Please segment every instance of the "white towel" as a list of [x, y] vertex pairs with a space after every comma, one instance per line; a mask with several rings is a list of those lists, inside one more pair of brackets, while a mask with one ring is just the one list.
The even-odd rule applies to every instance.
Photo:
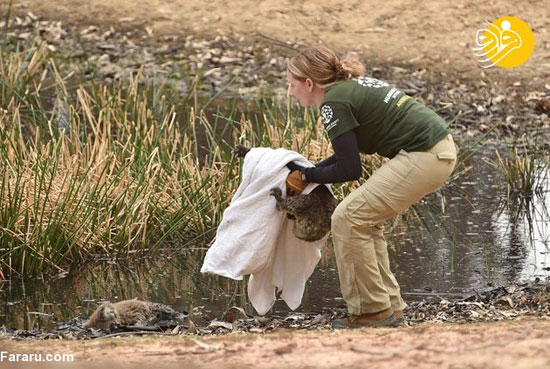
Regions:
[[[282, 291], [281, 297], [293, 311], [301, 304], [306, 281], [311, 275], [321, 256], [321, 248], [328, 236], [316, 242], [307, 242], [296, 238], [292, 232], [294, 221], [287, 219], [285, 212], [276, 210], [276, 199], [269, 194], [272, 187], [280, 187], [284, 194], [286, 190], [285, 180], [290, 171], [286, 166], [291, 160], [305, 167], [314, 166], [298, 153], [284, 149], [252, 148], [244, 158], [242, 181], [224, 214], [216, 234], [215, 240], [207, 252], [201, 271], [203, 273], [211, 273], [239, 280], [245, 275], [251, 274], [248, 286], [248, 295], [253, 306], [260, 315], [267, 313], [276, 300], [276, 288]], [[302, 194], [310, 193], [318, 184], [310, 183]]]

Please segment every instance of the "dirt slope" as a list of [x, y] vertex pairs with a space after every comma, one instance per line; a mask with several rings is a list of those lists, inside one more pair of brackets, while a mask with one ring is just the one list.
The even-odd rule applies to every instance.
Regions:
[[[434, 0], [417, 2], [398, 0], [388, 0], [383, 2], [372, 0], [353, 1], [341, 0], [298, 1], [294, 0], [238, 0], [234, 1], [216, 0], [205, 2], [185, 0], [143, 0], [138, 2], [126, 0], [15, 0], [14, 9], [21, 14], [30, 11], [39, 16], [58, 19], [69, 23], [146, 27], [155, 34], [196, 33], [239, 35], [264, 39], [268, 44], [272, 39], [282, 41], [297, 41], [309, 45], [322, 42], [340, 51], [358, 51], [374, 63], [378, 61], [403, 62], [411, 61], [416, 65], [445, 70], [457, 70], [466, 74], [478, 75], [481, 71], [471, 51], [477, 30], [482, 27], [485, 20], [493, 20], [506, 15], [516, 16], [527, 22], [534, 32], [536, 44], [531, 60], [519, 68], [509, 69], [493, 68], [487, 72], [498, 77], [519, 78], [543, 74], [548, 75], [550, 68], [550, 7], [547, 0], [535, 0], [516, 2], [501, 0], [487, 2], [471, 1], [445, 2]], [[5, 12], [9, 0], [0, 0], [0, 8]]]
[[17, 342], [0, 340], [2, 351], [26, 353], [74, 353], [75, 361], [70, 364], [47, 364], [23, 365], [19, 363], [2, 363], [2, 368], [41, 368], [74, 367], [82, 368], [103, 367], [124, 368], [132, 367], [187, 368], [368, 368], [494, 368], [550, 368], [550, 353], [547, 346], [550, 341], [550, 319], [537, 319], [464, 325], [423, 325], [412, 328], [386, 329], [366, 329], [350, 331], [293, 331], [264, 334], [231, 334], [223, 336], [200, 337], [196, 336], [126, 338], [89, 341], [37, 341]]

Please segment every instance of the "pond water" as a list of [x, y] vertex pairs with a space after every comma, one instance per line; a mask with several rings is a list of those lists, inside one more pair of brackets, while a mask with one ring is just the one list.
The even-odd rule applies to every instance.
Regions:
[[[499, 286], [536, 280], [550, 280], [550, 198], [550, 180], [547, 175], [539, 178], [540, 192], [521, 207], [518, 202], [506, 202], [507, 192], [503, 177], [490, 162], [494, 157], [494, 148], [486, 147], [483, 154], [476, 154], [463, 163], [470, 169], [438, 193], [430, 195], [393, 226], [387, 236], [394, 273], [400, 283], [405, 300], [432, 299], [439, 297], [451, 298], [470, 294]], [[191, 311], [207, 319], [218, 317], [231, 306], [245, 307], [249, 312], [253, 311], [246, 297], [246, 281], [234, 281], [219, 277], [199, 273], [206, 246], [182, 251], [174, 251], [129, 265], [123, 260], [114, 260], [52, 280], [19, 280], [2, 282], [0, 293], [0, 324], [13, 329], [51, 328], [58, 322], [77, 316], [86, 317], [96, 308], [98, 300], [106, 299], [112, 301], [135, 297], [168, 304], [181, 311]], [[327, 244], [323, 251], [323, 257], [308, 283], [299, 311], [319, 311], [325, 308], [344, 306], [339, 289], [336, 265], [331, 245]], [[276, 302], [272, 314], [286, 314], [291, 310], [281, 301]]]

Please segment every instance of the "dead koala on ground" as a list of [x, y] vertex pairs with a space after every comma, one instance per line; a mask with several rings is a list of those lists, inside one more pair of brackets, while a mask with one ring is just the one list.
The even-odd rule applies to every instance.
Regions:
[[186, 318], [186, 314], [180, 313], [166, 305], [146, 301], [142, 301], [135, 299], [125, 300], [116, 303], [106, 302], [102, 303], [92, 314], [89, 319], [85, 324], [85, 327], [106, 330], [111, 329], [114, 325], [121, 326], [140, 326], [147, 327], [154, 326], [165, 327], [174, 326], [183, 322]]
[[[331, 223], [331, 217], [338, 202], [325, 185], [319, 185], [308, 194], [295, 196], [291, 196], [284, 198], [280, 188], [272, 188], [270, 194], [275, 197], [277, 210], [286, 211], [289, 219], [295, 219], [293, 233], [298, 238], [310, 242], [316, 241], [321, 239], [330, 231]], [[232, 152], [239, 157], [245, 157], [250, 149], [239, 144]]]

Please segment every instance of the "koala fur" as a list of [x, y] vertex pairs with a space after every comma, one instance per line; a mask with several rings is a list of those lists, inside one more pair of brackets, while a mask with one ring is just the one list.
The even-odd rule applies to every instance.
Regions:
[[168, 306], [147, 301], [142, 301], [135, 299], [130, 299], [114, 303], [108, 302], [103, 303], [94, 311], [85, 324], [86, 327], [105, 330], [109, 330], [113, 325], [124, 326], [130, 326], [134, 325], [145, 326], [155, 325], [164, 320], [184, 320], [185, 314], [180, 313]]

